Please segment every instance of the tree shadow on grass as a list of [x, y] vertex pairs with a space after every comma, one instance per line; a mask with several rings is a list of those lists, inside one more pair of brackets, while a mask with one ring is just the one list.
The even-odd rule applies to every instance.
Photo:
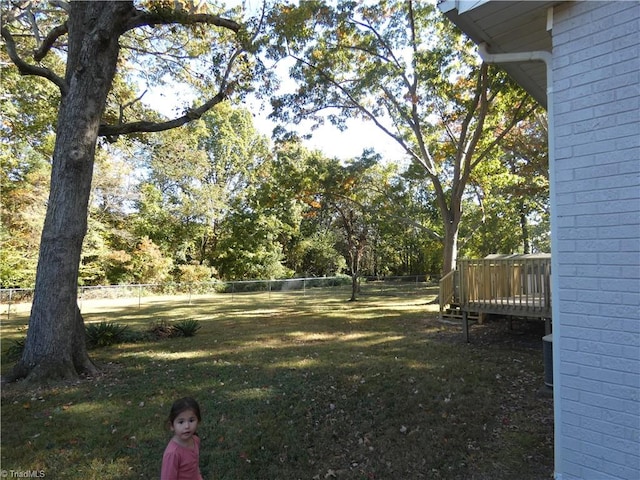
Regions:
[[203, 326], [195, 337], [114, 346], [94, 351], [94, 357], [103, 370], [102, 376], [35, 392], [22, 390], [16, 385], [2, 391], [3, 467], [39, 465], [58, 478], [157, 478], [162, 452], [170, 436], [162, 425], [173, 399], [189, 394], [198, 399], [203, 409], [201, 466], [206, 478], [233, 479], [327, 478], [534, 479], [551, 477], [550, 400], [536, 396], [542, 377], [540, 352], [506, 342], [492, 343], [487, 339], [467, 346], [458, 328], [438, 323], [434, 313], [425, 312], [424, 299], [411, 300], [370, 298], [350, 305], [334, 298], [287, 301], [272, 297], [262, 301], [239, 299], [214, 303], [202, 299], [169, 310], [156, 304], [133, 312], [117, 311], [114, 318], [136, 327], [153, 318], [196, 318]]

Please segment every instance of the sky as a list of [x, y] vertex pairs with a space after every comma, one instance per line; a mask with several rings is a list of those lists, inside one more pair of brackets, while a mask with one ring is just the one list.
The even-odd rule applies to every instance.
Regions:
[[[311, 138], [302, 142], [309, 148], [319, 150], [329, 157], [335, 157], [345, 160], [360, 156], [365, 148], [373, 148], [377, 153], [381, 154], [384, 160], [392, 162], [400, 161], [405, 155], [401, 148], [372, 123], [361, 120], [350, 120], [346, 131], [342, 132], [334, 126], [328, 123], [313, 131], [300, 126], [298, 130], [301, 134], [312, 134]], [[266, 118], [267, 113], [254, 115], [256, 128], [262, 133], [270, 137], [275, 124]]]
[[314, 134], [314, 138], [306, 143], [311, 147], [319, 149], [329, 156], [345, 159], [360, 155], [365, 148], [373, 148], [377, 153], [381, 154], [384, 160], [394, 162], [401, 160], [406, 155], [397, 143], [368, 121], [353, 121], [348, 123], [349, 127], [347, 131], [343, 132], [332, 126], [326, 126]]

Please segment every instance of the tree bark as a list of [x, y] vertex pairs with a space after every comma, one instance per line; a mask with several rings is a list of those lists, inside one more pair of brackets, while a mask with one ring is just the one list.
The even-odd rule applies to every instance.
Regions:
[[360, 262], [359, 257], [359, 253], [356, 251], [351, 251], [351, 278], [352, 282], [351, 296], [349, 301], [353, 302], [357, 301], [357, 295], [359, 291], [359, 284], [358, 280], [359, 276], [359, 264]]
[[87, 215], [97, 137], [103, 112], [115, 72], [119, 50], [118, 40], [133, 9], [132, 2], [70, 2], [68, 22], [68, 53], [65, 80], [68, 89], [62, 97], [58, 116], [56, 142], [54, 150], [50, 192], [41, 241], [34, 297], [23, 355], [10, 376], [10, 380], [24, 378], [38, 382], [74, 378], [83, 373], [95, 373], [96, 368], [87, 354], [84, 323], [77, 304], [77, 284], [82, 245], [87, 228]]
[[445, 233], [443, 241], [443, 269], [442, 271], [443, 275], [448, 273], [456, 268], [456, 263], [458, 244], [459, 221], [452, 223], [445, 223]]

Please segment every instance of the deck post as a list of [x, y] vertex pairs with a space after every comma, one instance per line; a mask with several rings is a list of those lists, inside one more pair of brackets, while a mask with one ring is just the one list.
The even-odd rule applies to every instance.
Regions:
[[469, 328], [468, 317], [468, 313], [465, 309], [462, 312], [462, 322], [463, 334], [466, 342], [469, 343]]
[[548, 318], [548, 317], [544, 319], [545, 321], [545, 335], [548, 335], [552, 333], [552, 327], [551, 318]]

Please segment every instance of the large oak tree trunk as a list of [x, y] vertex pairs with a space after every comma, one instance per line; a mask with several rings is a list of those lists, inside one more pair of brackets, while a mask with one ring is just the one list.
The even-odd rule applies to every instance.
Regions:
[[82, 244], [87, 228], [87, 215], [98, 129], [115, 72], [119, 49], [118, 40], [124, 24], [133, 7], [131, 2], [69, 2], [70, 8], [68, 23], [68, 55], [65, 79], [68, 89], [61, 101], [59, 112], [51, 178], [51, 188], [41, 240], [34, 298], [24, 352], [11, 375], [11, 379], [24, 378], [40, 382], [48, 380], [74, 378], [83, 373], [92, 373], [97, 370], [87, 355], [84, 324], [77, 303], [78, 275]]

